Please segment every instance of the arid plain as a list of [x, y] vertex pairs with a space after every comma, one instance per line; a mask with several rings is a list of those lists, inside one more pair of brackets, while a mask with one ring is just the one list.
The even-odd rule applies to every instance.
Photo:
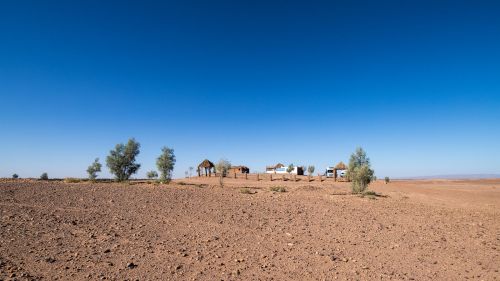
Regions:
[[[166, 186], [137, 181], [126, 183], [65, 183], [61, 181], [17, 180], [0, 180], [0, 280], [336, 280], [500, 280], [500, 180], [423, 180], [376, 182], [369, 186], [379, 196], [363, 197], [349, 194], [349, 184], [316, 179], [310, 183], [302, 176], [297, 182], [225, 178], [225, 188], [219, 187], [217, 178], [196, 178], [177, 180]], [[272, 192], [270, 187], [285, 187], [286, 192]]]

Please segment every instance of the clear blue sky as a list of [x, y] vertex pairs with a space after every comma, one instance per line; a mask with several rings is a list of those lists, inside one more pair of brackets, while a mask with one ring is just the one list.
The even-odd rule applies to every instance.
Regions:
[[[245, 164], [255, 171], [263, 171], [266, 165], [277, 163], [313, 164], [320, 170], [339, 161], [345, 161], [358, 145], [366, 149], [378, 177], [500, 172], [500, 1], [153, 1], [37, 1], [7, 0], [0, 2], [0, 176], [10, 177], [14, 172], [23, 177], [37, 177], [44, 171], [51, 177], [84, 177], [87, 166], [98, 156], [103, 161], [115, 144], [134, 136], [141, 144], [139, 178], [155, 167], [155, 160], [164, 145], [174, 148], [178, 159], [175, 171], [177, 177], [205, 158], [215, 161], [224, 156], [234, 164]], [[106, 167], [101, 176], [110, 177]]]

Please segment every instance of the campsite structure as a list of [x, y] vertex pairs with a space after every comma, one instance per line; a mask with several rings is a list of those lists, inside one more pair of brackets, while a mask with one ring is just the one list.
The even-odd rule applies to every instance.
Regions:
[[204, 176], [209, 176], [209, 178], [212, 174], [212, 169], [215, 175], [215, 166], [212, 162], [207, 159], [206, 159], [200, 163], [197, 168], [198, 176], [202, 176], [204, 170]]
[[250, 169], [248, 167], [240, 165], [241, 166], [231, 166], [230, 170], [229, 168], [229, 173], [234, 174], [246, 174], [250, 173]]
[[[279, 163], [273, 166], [267, 166], [266, 169], [266, 173], [269, 174], [288, 174], [287, 170], [287, 166], [281, 163]], [[292, 171], [291, 174], [300, 175], [304, 175], [304, 168], [301, 166], [294, 166]]]
[[349, 181], [347, 176], [347, 172], [348, 168], [342, 161], [335, 166], [333, 170], [334, 178], [335, 181]]

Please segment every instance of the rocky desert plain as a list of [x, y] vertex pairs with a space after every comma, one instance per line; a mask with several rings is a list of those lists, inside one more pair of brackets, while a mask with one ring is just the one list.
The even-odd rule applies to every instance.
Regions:
[[[349, 183], [341, 183], [328, 179], [320, 182], [317, 176], [311, 183], [303, 176], [294, 181], [225, 178], [223, 189], [218, 185], [218, 178], [177, 179], [166, 186], [144, 181], [133, 181], [124, 183], [102, 182], [76, 182], [2, 179], [0, 185], [0, 280], [500, 280], [500, 180], [398, 180], [387, 184], [379, 180], [369, 186], [378, 196], [362, 196], [349, 194]], [[286, 192], [271, 191], [271, 187], [284, 187]]]

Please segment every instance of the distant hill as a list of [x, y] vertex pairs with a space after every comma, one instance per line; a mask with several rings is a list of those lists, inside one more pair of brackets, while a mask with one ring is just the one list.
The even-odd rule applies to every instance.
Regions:
[[496, 178], [500, 178], [500, 174], [457, 174], [453, 175], [443, 175], [423, 176], [403, 177], [396, 177], [393, 179], [481, 179]]

